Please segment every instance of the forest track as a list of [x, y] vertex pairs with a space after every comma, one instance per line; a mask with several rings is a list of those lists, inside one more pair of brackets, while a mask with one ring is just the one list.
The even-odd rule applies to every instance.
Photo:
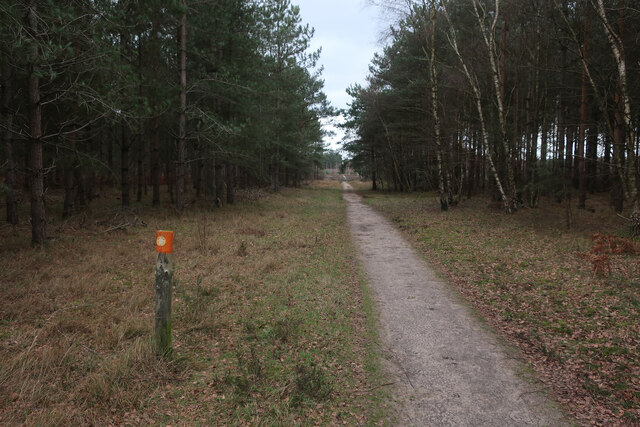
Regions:
[[348, 183], [343, 182], [344, 198], [348, 204], [348, 221], [380, 315], [380, 343], [384, 367], [394, 384], [394, 423], [401, 425], [430, 426], [553, 426], [569, 424], [554, 402], [543, 395], [542, 386], [525, 377], [526, 370], [468, 308], [454, 291], [438, 278], [391, 224], [382, 216], [364, 204]]

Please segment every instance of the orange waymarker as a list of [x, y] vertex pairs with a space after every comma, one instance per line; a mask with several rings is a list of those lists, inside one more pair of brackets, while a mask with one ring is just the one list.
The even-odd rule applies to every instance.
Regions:
[[161, 253], [170, 254], [173, 252], [173, 231], [163, 231], [161, 230], [157, 232], [156, 240], [157, 252]]

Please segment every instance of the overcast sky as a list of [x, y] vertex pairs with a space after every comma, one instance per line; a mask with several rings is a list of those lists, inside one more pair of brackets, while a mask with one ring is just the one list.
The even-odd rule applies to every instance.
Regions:
[[[337, 108], [346, 108], [350, 98], [346, 93], [346, 88], [354, 83], [365, 84], [369, 64], [375, 52], [379, 50], [378, 39], [380, 28], [379, 9], [367, 5], [365, 0], [292, 0], [292, 4], [300, 5], [301, 20], [315, 29], [315, 33], [312, 43], [312, 50], [322, 47], [320, 65], [324, 66], [323, 77], [325, 81], [325, 92], [332, 105]], [[334, 148], [342, 136], [338, 135], [325, 141]]]

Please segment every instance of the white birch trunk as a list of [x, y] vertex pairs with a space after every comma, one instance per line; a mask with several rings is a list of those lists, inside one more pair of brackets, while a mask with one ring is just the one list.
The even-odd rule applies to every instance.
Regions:
[[501, 81], [500, 71], [497, 64], [497, 55], [495, 45], [495, 33], [499, 15], [499, 0], [495, 0], [495, 13], [489, 30], [484, 21], [484, 17], [480, 15], [478, 8], [477, 0], [472, 0], [474, 11], [480, 27], [487, 50], [489, 56], [496, 101], [497, 102], [498, 114], [501, 136], [501, 140], [505, 154], [505, 169], [507, 173], [508, 194], [510, 207], [506, 210], [511, 211], [517, 208], [515, 197], [516, 189], [514, 172], [511, 163], [511, 148], [508, 138], [506, 118], [502, 96]]
[[627, 68], [623, 42], [620, 35], [616, 33], [607, 18], [603, 0], [597, 0], [597, 11], [602, 23], [616, 62], [618, 73], [618, 82], [623, 109], [623, 120], [625, 127], [625, 142], [628, 159], [627, 178], [629, 189], [629, 198], [633, 205], [632, 222], [636, 229], [640, 228], [640, 193], [636, 176], [637, 171], [635, 150], [636, 138], [635, 128], [632, 120], [630, 95], [629, 95], [627, 79]]
[[482, 98], [476, 76], [472, 72], [467, 66], [462, 56], [458, 47], [454, 28], [445, 5], [443, 1], [443, 10], [450, 27], [450, 34], [449, 39], [452, 47], [457, 55], [463, 71], [470, 85], [473, 92], [475, 104], [481, 126], [482, 140], [484, 146], [487, 159], [491, 172], [494, 177], [500, 195], [507, 213], [511, 213], [514, 210], [512, 205], [513, 201], [508, 198], [496, 169], [490, 147], [488, 134], [485, 123], [482, 105]]

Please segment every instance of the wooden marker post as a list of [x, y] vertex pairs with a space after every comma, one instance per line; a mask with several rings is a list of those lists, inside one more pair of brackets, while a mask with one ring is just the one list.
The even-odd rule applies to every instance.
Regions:
[[156, 276], [155, 286], [156, 290], [155, 340], [155, 344], [156, 354], [163, 356], [168, 355], [172, 352], [171, 333], [171, 311], [172, 289], [173, 263], [172, 264], [173, 241], [173, 231], [157, 231], [156, 242], [157, 249]]

